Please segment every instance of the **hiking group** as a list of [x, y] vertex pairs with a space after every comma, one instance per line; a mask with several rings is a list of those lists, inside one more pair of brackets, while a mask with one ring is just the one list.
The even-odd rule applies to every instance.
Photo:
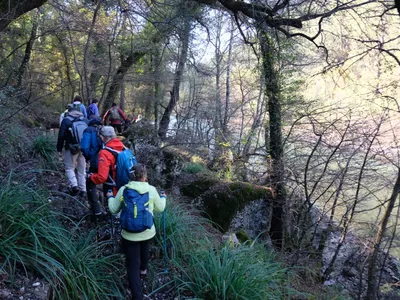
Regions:
[[[142, 293], [140, 276], [146, 275], [149, 257], [149, 243], [156, 233], [153, 218], [153, 211], [161, 212], [165, 209], [166, 197], [163, 191], [160, 196], [155, 187], [147, 183], [147, 171], [145, 166], [136, 162], [136, 158], [117, 136], [115, 131], [121, 133], [123, 121], [127, 124], [128, 120], [121, 108], [114, 103], [101, 120], [96, 99], [93, 99], [87, 110], [81, 96], [76, 96], [74, 100], [60, 116], [60, 127], [57, 144], [57, 151], [61, 157], [64, 146], [64, 158], [65, 172], [70, 184], [72, 196], [87, 197], [94, 219], [105, 215], [106, 211], [99, 199], [97, 185], [102, 184], [103, 195], [107, 200], [109, 213], [114, 214], [120, 213], [121, 235], [121, 248], [126, 257], [127, 276], [133, 300], [142, 299]], [[107, 126], [108, 122], [112, 126]]]

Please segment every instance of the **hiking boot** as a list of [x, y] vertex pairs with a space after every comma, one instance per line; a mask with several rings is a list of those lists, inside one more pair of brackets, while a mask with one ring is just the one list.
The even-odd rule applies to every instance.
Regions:
[[75, 187], [72, 187], [71, 191], [71, 195], [74, 196], [75, 196], [79, 193], [79, 189], [78, 186], [73, 186]]
[[80, 191], [79, 194], [80, 197], [85, 198], [86, 198], [87, 194], [86, 191]]
[[98, 216], [99, 216], [103, 214], [100, 203], [99, 201], [94, 201], [94, 203], [92, 205], [94, 206], [92, 207], [95, 215]]

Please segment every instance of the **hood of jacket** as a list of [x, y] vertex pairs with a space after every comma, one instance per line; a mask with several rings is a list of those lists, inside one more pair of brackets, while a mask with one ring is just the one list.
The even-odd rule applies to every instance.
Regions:
[[146, 182], [135, 181], [131, 181], [124, 187], [135, 190], [140, 194], [143, 194], [150, 191], [150, 185]]
[[104, 146], [107, 147], [111, 148], [117, 151], [122, 151], [124, 149], [124, 145], [119, 138], [115, 137], [117, 138], [113, 138], [107, 142]]
[[68, 115], [72, 117], [73, 118], [75, 118], [83, 116], [83, 113], [77, 110], [73, 110], [69, 112], [68, 111]]

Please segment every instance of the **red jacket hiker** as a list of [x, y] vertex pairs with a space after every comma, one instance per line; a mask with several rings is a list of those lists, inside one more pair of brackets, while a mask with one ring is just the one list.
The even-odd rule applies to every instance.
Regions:
[[[108, 186], [113, 186], [114, 194], [116, 194], [116, 189], [114, 185], [116, 178], [116, 168], [115, 170], [116, 161], [115, 156], [109, 151], [105, 149], [99, 150], [98, 165], [98, 172], [94, 173], [90, 176], [90, 180], [97, 184], [104, 184]], [[122, 151], [124, 149], [124, 145], [119, 138], [113, 138], [103, 145], [118, 151]]]

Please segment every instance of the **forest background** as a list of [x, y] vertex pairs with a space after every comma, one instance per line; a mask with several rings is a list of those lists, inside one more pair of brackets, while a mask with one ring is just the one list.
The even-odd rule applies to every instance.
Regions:
[[[299, 211], [310, 212], [315, 205], [329, 220], [329, 226], [338, 225], [341, 229], [342, 238], [337, 247], [338, 251], [349, 232], [356, 232], [358, 236], [367, 240], [366, 247], [369, 252], [367, 297], [373, 300], [377, 292], [375, 263], [380, 252], [398, 254], [399, 241], [396, 237], [399, 211], [398, 194], [400, 189], [399, 116], [399, 88], [400, 62], [399, 56], [400, 18], [395, 2], [387, 1], [248, 1], [136, 1], [122, 0], [74, 1], [0, 1], [0, 105], [12, 103], [13, 111], [1, 115], [0, 124], [5, 128], [8, 122], [18, 114], [34, 111], [49, 129], [57, 126], [58, 116], [78, 93], [82, 95], [88, 105], [96, 97], [103, 113], [116, 101], [131, 118], [140, 113], [154, 124], [154, 131], [165, 145], [176, 145], [193, 151], [193, 162], [202, 162], [222, 179], [243, 181], [270, 186], [274, 192], [274, 202], [271, 222], [267, 228], [275, 248], [301, 250], [307, 242], [299, 229], [305, 226]], [[0, 154], [4, 158], [6, 153], [3, 147]], [[14, 128], [9, 128], [8, 134], [13, 135]]]

